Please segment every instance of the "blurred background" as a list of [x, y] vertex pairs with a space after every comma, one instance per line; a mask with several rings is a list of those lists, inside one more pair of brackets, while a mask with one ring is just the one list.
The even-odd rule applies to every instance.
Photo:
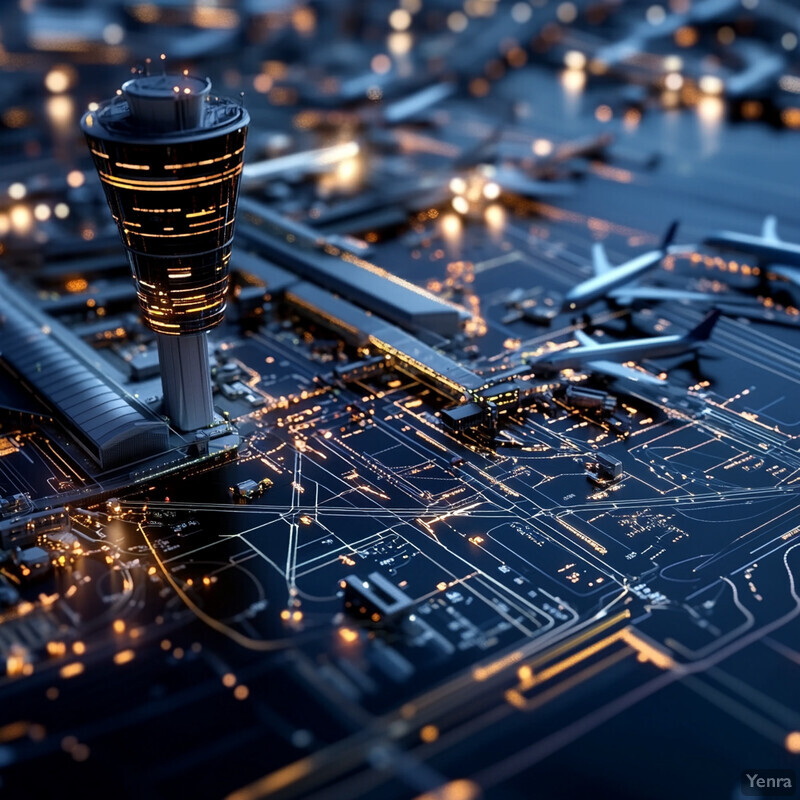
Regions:
[[[470, 165], [480, 163], [480, 143], [504, 138], [499, 159], [524, 160], [528, 173], [563, 140], [576, 135], [633, 132], [644, 116], [657, 110], [688, 110], [700, 120], [700, 148], [714, 149], [716, 128], [728, 120], [792, 129], [800, 128], [799, 15], [795, 5], [785, 0], [674, 0], [658, 3], [611, 0], [463, 0], [375, 0], [291, 2], [261, 0], [133, 3], [24, 0], [4, 3], [0, 40], [0, 237], [29, 236], [38, 241], [67, 232], [89, 239], [110, 222], [92, 206], [100, 197], [79, 132], [79, 115], [115, 92], [130, 73], [144, 68], [184, 70], [211, 77], [218, 93], [243, 96], [253, 118], [247, 157], [250, 162], [346, 142], [351, 148], [329, 153], [330, 170], [300, 158], [294, 176], [316, 172], [315, 191], [284, 211], [313, 220], [312, 203], [410, 174], [395, 161], [410, 152]], [[269, 192], [286, 191], [289, 163]], [[686, 146], [676, 131], [669, 147]], [[540, 171], [535, 177], [560, 177]]]

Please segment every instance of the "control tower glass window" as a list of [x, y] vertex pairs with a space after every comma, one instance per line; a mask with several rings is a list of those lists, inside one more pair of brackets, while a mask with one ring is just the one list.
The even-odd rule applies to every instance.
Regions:
[[205, 331], [220, 323], [224, 314], [237, 198], [249, 115], [239, 103], [211, 96], [211, 81], [186, 75], [147, 75], [134, 78], [123, 85], [121, 94], [84, 116], [81, 124], [113, 215], [126, 247], [145, 323], [157, 333], [175, 335]]

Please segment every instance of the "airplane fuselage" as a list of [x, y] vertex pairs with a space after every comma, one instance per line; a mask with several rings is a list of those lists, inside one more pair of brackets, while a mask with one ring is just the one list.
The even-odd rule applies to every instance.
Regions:
[[667, 335], [606, 344], [584, 345], [547, 354], [531, 362], [532, 369], [539, 368], [554, 371], [566, 369], [578, 369], [595, 361], [609, 361], [621, 363], [651, 358], [664, 357], [681, 354], [695, 347], [697, 342], [684, 335]]
[[568, 310], [577, 310], [585, 308], [597, 300], [606, 298], [614, 289], [631, 281], [657, 264], [664, 255], [661, 251], [653, 251], [643, 254], [603, 274], [592, 278], [577, 285], [565, 295], [564, 308]]

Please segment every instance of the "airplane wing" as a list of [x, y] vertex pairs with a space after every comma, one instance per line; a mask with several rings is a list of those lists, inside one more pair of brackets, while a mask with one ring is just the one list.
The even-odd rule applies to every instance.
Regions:
[[427, 111], [433, 106], [450, 96], [455, 91], [455, 85], [451, 83], [437, 83], [389, 104], [385, 107], [383, 116], [386, 121], [392, 124], [403, 122], [416, 118], [420, 114]]
[[594, 272], [597, 277], [607, 274], [610, 271], [614, 269], [614, 267], [608, 259], [604, 246], [600, 243], [594, 243], [592, 250], [592, 260]]
[[777, 242], [781, 241], [777, 233], [777, 219], [774, 215], [770, 215], [765, 218], [762, 229], [762, 237], [773, 242]]
[[777, 275], [791, 283], [797, 286], [800, 286], [800, 270], [789, 266], [779, 265], [769, 265], [768, 271]]
[[579, 342], [582, 347], [589, 348], [596, 347], [597, 343], [582, 330], [577, 328], [574, 332], [575, 337]]
[[739, 305], [729, 306], [724, 303], [718, 303], [717, 307], [725, 314], [732, 317], [739, 317], [791, 327], [797, 328], [799, 324], [797, 318], [766, 308], [758, 303], [751, 306]]
[[607, 375], [608, 377], [625, 380], [638, 383], [641, 385], [660, 386], [664, 386], [666, 381], [651, 374], [625, 366], [616, 362], [605, 360], [599, 360], [588, 362], [583, 369], [596, 373]]
[[719, 302], [753, 305], [754, 302], [752, 298], [733, 295], [729, 297], [724, 295], [660, 287], [646, 286], [642, 287], [621, 287], [609, 292], [608, 296], [623, 302], [630, 300], [682, 300], [714, 303]]

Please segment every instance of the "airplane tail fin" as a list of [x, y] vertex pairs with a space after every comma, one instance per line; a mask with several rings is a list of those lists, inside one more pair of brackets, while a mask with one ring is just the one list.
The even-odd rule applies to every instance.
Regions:
[[598, 242], [593, 245], [592, 252], [592, 263], [595, 276], [601, 276], [613, 270], [614, 267], [609, 260], [603, 245]]
[[680, 221], [678, 220], [674, 220], [667, 229], [660, 244], [660, 250], [665, 251], [672, 243], [679, 227]]
[[777, 231], [777, 218], [773, 215], [771, 215], [766, 217], [763, 223], [762, 232], [763, 238], [775, 241], [780, 241]]
[[585, 348], [589, 348], [596, 347], [597, 343], [587, 334], [581, 329], [576, 329], [574, 333], [576, 338], [581, 346]]
[[701, 342], [707, 340], [710, 336], [713, 329], [721, 315], [721, 311], [715, 308], [710, 311], [702, 321], [693, 329], [688, 333], [688, 338], [695, 342]]

